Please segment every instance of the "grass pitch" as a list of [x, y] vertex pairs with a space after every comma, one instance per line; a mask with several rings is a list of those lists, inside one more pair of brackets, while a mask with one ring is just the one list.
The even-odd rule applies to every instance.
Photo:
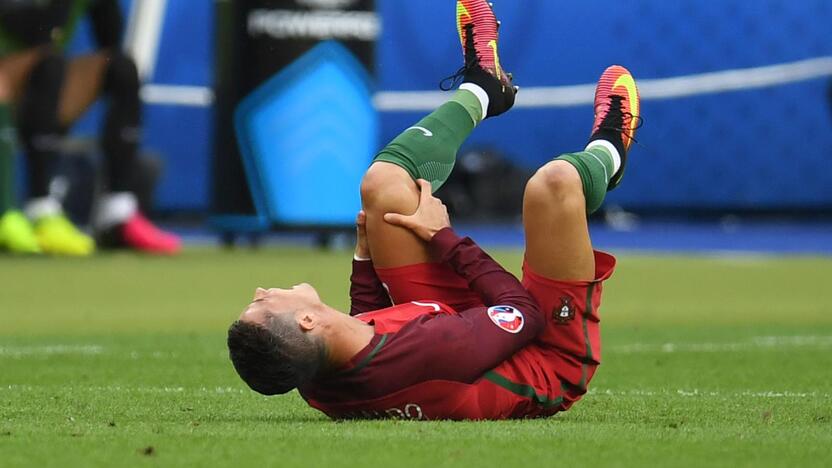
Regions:
[[[0, 258], [0, 404], [0, 466], [116, 466], [154, 464], [166, 466], [500, 466], [550, 465], [693, 466], [832, 466], [832, 289], [829, 285], [832, 259], [790, 258], [715, 258], [620, 256], [618, 271], [607, 285], [602, 311], [604, 359], [588, 395], [568, 412], [543, 420], [468, 423], [383, 421], [333, 423], [305, 406], [297, 394], [268, 398], [251, 393], [235, 375], [226, 356], [224, 330], [247, 303], [256, 286], [280, 286], [307, 280], [317, 286], [325, 301], [346, 308], [350, 254], [283, 248], [258, 251], [191, 250], [177, 259], [140, 258], [128, 255], [106, 255], [86, 260]], [[519, 270], [520, 252], [502, 251], [495, 254], [510, 270]]]

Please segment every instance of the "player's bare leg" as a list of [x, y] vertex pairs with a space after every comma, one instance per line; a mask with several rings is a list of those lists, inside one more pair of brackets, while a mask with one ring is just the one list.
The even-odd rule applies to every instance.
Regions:
[[379, 153], [363, 180], [361, 190], [371, 254], [376, 268], [392, 268], [432, 261], [423, 242], [410, 231], [384, 222], [383, 215], [390, 212], [405, 214], [413, 214], [418, 206], [420, 192], [414, 180], [424, 179], [430, 182], [434, 192], [446, 181], [452, 170], [458, 149], [471, 132], [483, 119], [501, 114], [513, 106], [516, 89], [511, 82], [511, 76], [501, 68], [497, 54], [498, 30], [499, 25], [489, 4], [484, 0], [459, 0], [457, 4], [457, 23], [465, 64], [451, 79], [453, 84], [462, 81], [458, 91], [446, 103], [401, 134]]
[[626, 156], [640, 122], [638, 92], [631, 74], [621, 66], [612, 66], [605, 71], [599, 82], [595, 99], [595, 120], [592, 135], [585, 151], [563, 155], [540, 168], [527, 184], [524, 200], [523, 214], [526, 237], [526, 262], [536, 273], [555, 280], [577, 281], [595, 279], [595, 262], [587, 225], [587, 216], [599, 208], [607, 191], [613, 189], [620, 183], [626, 163]]
[[376, 267], [389, 268], [432, 261], [425, 245], [411, 230], [387, 223], [383, 219], [384, 214], [391, 212], [413, 214], [419, 205], [419, 191], [415, 182], [404, 169], [394, 164], [385, 162], [376, 162], [370, 168], [362, 181], [361, 190], [363, 208], [366, 214], [366, 226], [371, 256]]
[[526, 241], [525, 260], [532, 269], [539, 274], [552, 279], [563, 280], [593, 280], [595, 269], [594, 256], [587, 225], [586, 205], [580, 177], [576, 169], [564, 161], [551, 161], [539, 169], [535, 175], [528, 181], [524, 195], [523, 210], [523, 218]]

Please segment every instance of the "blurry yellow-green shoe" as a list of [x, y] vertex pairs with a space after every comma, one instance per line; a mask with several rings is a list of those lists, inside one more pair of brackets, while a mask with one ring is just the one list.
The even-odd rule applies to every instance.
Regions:
[[19, 254], [38, 254], [42, 252], [31, 224], [28, 219], [22, 212], [15, 210], [8, 210], [0, 219], [0, 247], [12, 253]]
[[34, 231], [41, 249], [45, 254], [76, 256], [89, 256], [95, 251], [95, 243], [93, 239], [79, 230], [68, 218], [61, 214], [46, 216], [36, 221]]

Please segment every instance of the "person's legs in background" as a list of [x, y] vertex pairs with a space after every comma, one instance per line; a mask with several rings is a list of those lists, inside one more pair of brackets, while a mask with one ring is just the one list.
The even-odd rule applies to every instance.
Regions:
[[137, 195], [137, 174], [139, 170], [138, 152], [141, 139], [141, 121], [140, 78], [134, 61], [119, 50], [124, 32], [124, 22], [118, 0], [101, 0], [90, 3], [87, 11], [92, 31], [99, 49], [94, 53], [74, 58], [69, 63], [58, 113], [64, 126], [69, 127], [102, 94], [106, 97], [108, 105], [100, 137], [100, 146], [104, 155], [103, 168], [103, 193], [97, 205], [93, 221], [93, 226], [102, 247], [125, 248], [156, 254], [174, 254], [180, 250], [181, 243], [178, 237], [160, 230], [139, 211]]
[[[107, 96], [109, 103], [101, 135], [101, 147], [104, 154], [105, 194], [101, 197], [93, 224], [103, 247], [123, 247], [151, 253], [164, 254], [173, 254], [179, 251], [181, 244], [179, 238], [156, 227], [139, 211], [137, 198], [135, 194], [139, 144], [141, 140], [141, 104], [139, 94], [140, 86], [138, 72], [132, 59], [117, 51], [108, 54], [106, 68], [103, 72], [102, 92]], [[67, 78], [67, 89], [71, 90], [77, 82], [81, 82], [86, 66], [74, 66], [71, 62]], [[62, 113], [71, 119], [73, 107], [68, 103]]]
[[20, 77], [21, 98], [18, 107], [18, 119], [22, 141], [28, 157], [30, 198], [25, 210], [34, 223], [40, 245], [46, 253], [69, 255], [85, 255], [94, 251], [94, 241], [74, 227], [64, 215], [59, 201], [49, 195], [49, 186], [53, 173], [52, 166], [57, 159], [60, 144], [65, 132], [92, 104], [103, 91], [111, 102], [104, 122], [101, 147], [105, 154], [104, 171], [105, 192], [98, 204], [93, 225], [106, 247], [124, 247], [152, 253], [172, 254], [180, 249], [179, 239], [158, 229], [139, 212], [133, 188], [140, 134], [140, 108], [138, 75], [133, 61], [123, 55], [105, 50], [75, 58], [67, 64], [62, 56], [52, 51], [40, 52], [40, 57], [29, 64], [21, 59], [14, 64], [15, 75]]
[[40, 249], [31, 224], [24, 214], [18, 210], [16, 200], [15, 157], [15, 135], [11, 109], [11, 88], [4, 72], [0, 68], [0, 248], [13, 253], [28, 254], [40, 253]]
[[29, 199], [25, 207], [26, 213], [33, 222], [40, 247], [46, 253], [65, 255], [89, 255], [95, 250], [95, 244], [92, 238], [78, 230], [64, 214], [59, 201], [50, 195], [49, 188], [54, 164], [57, 159], [60, 143], [64, 132], [58, 114], [58, 109], [66, 65], [64, 58], [55, 51], [45, 50], [40, 53], [37, 61], [28, 72], [24, 74], [26, 82], [17, 110], [17, 119], [21, 140], [28, 160]]

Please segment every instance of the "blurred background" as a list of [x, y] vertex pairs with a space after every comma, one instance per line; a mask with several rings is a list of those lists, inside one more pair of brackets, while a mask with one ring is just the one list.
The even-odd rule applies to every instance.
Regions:
[[[562, 2], [557, 1], [494, 2], [502, 23], [501, 60], [522, 88], [515, 111], [484, 123], [463, 147], [455, 175], [440, 194], [471, 231], [495, 243], [516, 243], [523, 240], [517, 222], [524, 181], [535, 169], [557, 154], [582, 148], [589, 134], [594, 84], [603, 69], [614, 62], [628, 66], [640, 83], [645, 123], [631, 157], [626, 183], [608, 195], [606, 211], [597, 218], [599, 242], [631, 248], [762, 249], [831, 252], [832, 176], [832, 3], [825, 0], [742, 0], [661, 2], [657, 0]], [[366, 72], [367, 97], [373, 105], [366, 131], [376, 150], [444, 99], [436, 84], [460, 66], [460, 51], [449, 1], [343, 0], [119, 1], [127, 25], [122, 49], [135, 60], [142, 84], [143, 122], [142, 154], [150, 162], [152, 200], [144, 201], [152, 217], [190, 241], [234, 241], [288, 230], [312, 233], [313, 242], [333, 243], [331, 233], [347, 227], [358, 202], [357, 178], [372, 158], [372, 151], [349, 149], [338, 126], [316, 111], [325, 105], [313, 90], [302, 100], [271, 109], [272, 119], [291, 119], [297, 144], [275, 143], [275, 148], [241, 156], [233, 115], [243, 99], [320, 42], [334, 38], [347, 48]], [[72, 127], [68, 140], [83, 142], [98, 135], [106, 104], [99, 102]], [[96, 48], [91, 26], [83, 19], [67, 48], [68, 55], [82, 54]], [[70, 214], [82, 225], [92, 208], [82, 195]], [[295, 208], [315, 216], [298, 220], [275, 206], [289, 199]], [[82, 188], [84, 173], [67, 165], [63, 174]], [[21, 199], [26, 196], [25, 164], [19, 164], [18, 189]], [[332, 119], [349, 123], [359, 114], [350, 108]], [[333, 209], [315, 210], [340, 197], [352, 200]], [[256, 181], [257, 169], [281, 174]], [[260, 100], [278, 99], [281, 90], [272, 88]], [[283, 161], [276, 167], [262, 170], [261, 160]], [[303, 181], [308, 190], [300, 195], [290, 181]], [[95, 147], [81, 144], [76, 153], [95, 153]], [[352, 174], [339, 183], [338, 173]]]

